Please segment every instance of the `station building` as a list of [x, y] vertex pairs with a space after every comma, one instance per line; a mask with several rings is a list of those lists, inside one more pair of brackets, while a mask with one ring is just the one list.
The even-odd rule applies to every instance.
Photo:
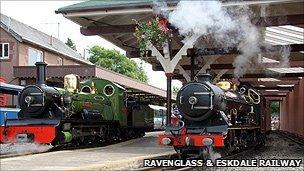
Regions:
[[[244, 5], [248, 5], [250, 9], [254, 14], [254, 18], [251, 19], [251, 23], [257, 27], [263, 36], [263, 42], [274, 49], [280, 49], [287, 44], [290, 48], [289, 61], [289, 67], [282, 67], [277, 55], [272, 55], [263, 50], [256, 58], [260, 59], [259, 64], [262, 68], [255, 68], [242, 76], [239, 81], [248, 83], [260, 92], [266, 99], [266, 105], [267, 109], [265, 118], [267, 131], [271, 130], [271, 111], [270, 106], [273, 101], [280, 102], [280, 124], [279, 129], [293, 134], [297, 136], [304, 137], [304, 101], [303, 87], [304, 82], [303, 78], [304, 74], [304, 43], [303, 34], [304, 16], [303, 1], [282, 0], [276, 0], [272, 1], [236, 1], [238, 2], [222, 1], [225, 7], [235, 7]], [[131, 58], [141, 58], [139, 47], [136, 36], [134, 34], [136, 26], [135, 20], [139, 22], [151, 20], [154, 16], [153, 1], [147, 0], [130, 2], [126, 1], [87, 1], [60, 8], [56, 12], [61, 14], [68, 19], [80, 25], [80, 32], [86, 36], [98, 35], [126, 51], [127, 56]], [[165, 71], [168, 80], [175, 79], [185, 82], [193, 80], [196, 73], [202, 73], [208, 70], [214, 74], [216, 80], [233, 78], [234, 70], [233, 62], [240, 52], [237, 47], [220, 47], [216, 46], [208, 39], [200, 40], [204, 47], [194, 47], [194, 45], [185, 44], [181, 35], [176, 30], [171, 41], [171, 46], [172, 52], [170, 57], [166, 56], [163, 50], [155, 48], [149, 51], [142, 59], [151, 64], [156, 71]], [[177, 0], [167, 1], [167, 9], [172, 10], [176, 9]]]
[[[65, 75], [73, 73], [78, 75], [83, 79], [96, 77], [106, 79], [117, 83], [127, 88], [130, 93], [143, 98], [147, 97], [151, 99], [157, 99], [162, 102], [166, 96], [166, 92], [163, 90], [123, 75], [95, 65], [85, 59], [77, 52], [58, 39], [42, 32], [34, 28], [5, 15], [1, 14], [0, 47], [0, 71], [1, 69], [0, 77], [2, 81], [7, 83], [24, 86], [36, 83], [35, 82], [36, 73], [35, 62], [43, 61], [48, 64], [47, 75], [47, 84], [50, 86], [63, 87], [63, 78]], [[7, 101], [9, 106], [16, 106], [18, 99], [8, 96]]]

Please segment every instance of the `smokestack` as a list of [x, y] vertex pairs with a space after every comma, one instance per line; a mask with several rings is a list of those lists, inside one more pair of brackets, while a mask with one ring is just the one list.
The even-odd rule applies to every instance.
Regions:
[[211, 82], [212, 75], [211, 77], [211, 75], [207, 73], [202, 73], [204, 74], [198, 74], [195, 79], [197, 82]]
[[35, 64], [37, 69], [36, 84], [41, 85], [45, 85], [46, 73], [46, 68], [47, 64], [44, 62], [36, 62]]

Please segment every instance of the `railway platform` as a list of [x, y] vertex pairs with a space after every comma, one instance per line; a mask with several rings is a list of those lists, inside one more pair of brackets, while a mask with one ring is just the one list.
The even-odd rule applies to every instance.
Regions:
[[161, 156], [174, 154], [174, 150], [169, 147], [164, 147], [157, 144], [157, 137], [160, 132], [150, 132], [152, 133], [147, 133], [145, 137], [131, 140], [124, 142], [103, 147], [91, 148], [87, 149], [67, 150], [50, 152], [14, 157], [0, 159], [1, 166], [0, 170], [100, 170], [98, 169], [106, 170], [110, 170], [114, 168], [125, 167], [131, 167], [138, 164], [137, 162], [146, 158], [151, 158]]

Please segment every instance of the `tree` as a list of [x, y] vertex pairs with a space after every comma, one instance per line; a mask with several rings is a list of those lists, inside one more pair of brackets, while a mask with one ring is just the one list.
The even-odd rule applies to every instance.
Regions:
[[278, 101], [271, 102], [271, 105], [270, 105], [272, 113], [274, 113], [278, 114], [280, 110], [280, 105]]
[[66, 43], [65, 44], [74, 50], [77, 51], [76, 46], [76, 44], [69, 38], [68, 38]]
[[144, 71], [142, 67], [139, 67], [135, 61], [131, 60], [116, 50], [109, 50], [102, 47], [96, 45], [89, 49], [89, 55], [90, 53], [89, 61], [95, 64], [100, 66], [111, 70], [122, 74], [141, 81], [147, 83], [148, 79], [146, 72]]

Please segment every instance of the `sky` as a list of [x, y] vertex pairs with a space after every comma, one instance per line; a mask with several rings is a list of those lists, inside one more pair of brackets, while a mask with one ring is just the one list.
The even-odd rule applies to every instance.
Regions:
[[[85, 50], [95, 45], [98, 45], [108, 49], [114, 49], [118, 50], [125, 55], [125, 51], [124, 51], [111, 43], [98, 36], [83, 36], [80, 32], [80, 26], [65, 18], [60, 14], [55, 14], [55, 10], [62, 7], [70, 5], [75, 4], [82, 1], [13, 1], [1, 0], [0, 3], [1, 13], [15, 19], [39, 30], [54, 37], [58, 38], [58, 30], [59, 32], [59, 39], [64, 42], [66, 42], [67, 38], [71, 38], [75, 42], [77, 49], [77, 51], [83, 55]], [[149, 78], [149, 84], [166, 90], [166, 78], [164, 72], [160, 71], [153, 71], [150, 64], [144, 63], [143, 67], [147, 73]], [[173, 82], [173, 86], [181, 87], [181, 82], [174, 80]], [[136, 60], [137, 63], [140, 63], [140, 60]], [[84, 55], [88, 56], [87, 51]]]

